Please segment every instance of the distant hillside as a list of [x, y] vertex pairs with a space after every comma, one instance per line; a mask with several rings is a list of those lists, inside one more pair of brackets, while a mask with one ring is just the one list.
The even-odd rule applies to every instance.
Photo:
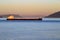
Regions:
[[60, 18], [60, 11], [59, 11], [57, 12], [56, 12], [52, 14], [45, 17], [46, 18]]
[[5, 15], [0, 15], [0, 17], [7, 17], [13, 15], [11, 16], [18, 17], [22, 17], [20, 15], [14, 14], [3, 14]]

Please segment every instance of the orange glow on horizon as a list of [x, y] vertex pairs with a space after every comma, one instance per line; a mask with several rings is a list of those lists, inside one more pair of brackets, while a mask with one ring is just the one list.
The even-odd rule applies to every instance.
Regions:
[[14, 16], [8, 16], [8, 19], [14, 19]]

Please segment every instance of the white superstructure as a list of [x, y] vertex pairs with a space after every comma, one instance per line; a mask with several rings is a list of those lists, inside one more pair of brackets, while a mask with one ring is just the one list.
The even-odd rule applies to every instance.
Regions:
[[0, 18], [0, 20], [7, 20], [7, 18]]
[[60, 18], [42, 18], [43, 21], [51, 21], [52, 20], [57, 21], [55, 20], [60, 21]]

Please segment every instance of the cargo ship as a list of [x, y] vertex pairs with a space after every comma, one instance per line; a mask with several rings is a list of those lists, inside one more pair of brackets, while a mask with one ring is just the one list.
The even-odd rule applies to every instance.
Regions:
[[27, 17], [29, 18], [25, 17], [20, 17], [20, 18], [12, 16], [8, 16], [7, 18], [0, 18], [0, 20], [42, 20], [42, 18], [33, 18], [31, 17], [32, 18]]

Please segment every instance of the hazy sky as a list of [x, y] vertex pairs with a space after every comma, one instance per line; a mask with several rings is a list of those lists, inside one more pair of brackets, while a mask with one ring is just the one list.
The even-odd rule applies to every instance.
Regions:
[[19, 14], [23, 16], [43, 16], [48, 15], [57, 11], [60, 11], [60, 0], [0, 0], [0, 14]]

